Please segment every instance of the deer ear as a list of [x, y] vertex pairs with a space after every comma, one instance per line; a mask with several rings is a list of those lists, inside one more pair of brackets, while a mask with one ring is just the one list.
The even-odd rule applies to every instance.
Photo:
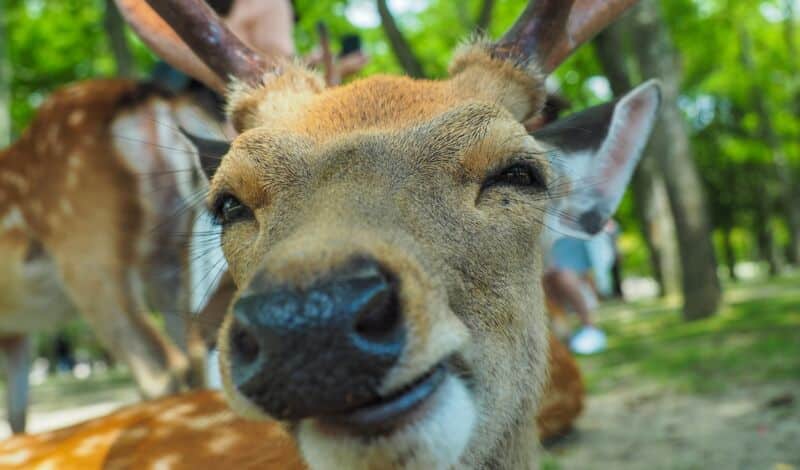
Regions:
[[223, 157], [230, 150], [230, 143], [223, 140], [206, 139], [195, 135], [180, 127], [181, 133], [190, 141], [197, 151], [200, 166], [204, 174], [210, 182]]
[[549, 212], [548, 227], [560, 233], [586, 238], [599, 232], [616, 210], [647, 142], [656, 119], [661, 100], [659, 83], [651, 80], [634, 89], [617, 101], [591, 108], [558, 121], [533, 133], [534, 137], [548, 148], [552, 167], [555, 173], [551, 186], [554, 207]]

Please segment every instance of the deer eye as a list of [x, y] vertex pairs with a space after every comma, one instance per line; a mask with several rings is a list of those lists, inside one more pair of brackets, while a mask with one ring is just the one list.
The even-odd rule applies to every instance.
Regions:
[[487, 178], [484, 182], [481, 189], [486, 189], [490, 187], [503, 185], [540, 190], [546, 190], [546, 183], [545, 178], [541, 170], [532, 163], [516, 163]]
[[212, 212], [216, 222], [221, 225], [225, 225], [251, 218], [253, 217], [252, 211], [234, 196], [226, 193], [218, 197], [213, 206]]

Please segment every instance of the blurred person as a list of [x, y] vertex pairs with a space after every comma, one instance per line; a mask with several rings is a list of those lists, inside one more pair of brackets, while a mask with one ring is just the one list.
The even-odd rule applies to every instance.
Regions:
[[570, 310], [576, 313], [581, 323], [581, 327], [569, 340], [570, 350], [580, 354], [590, 354], [602, 351], [606, 346], [606, 335], [593, 324], [592, 314], [598, 304], [596, 292], [592, 284], [591, 273], [593, 268], [590, 252], [591, 241], [551, 233], [550, 237], [555, 239], [546, 254], [546, 269], [542, 280], [546, 295], [550, 300], [566, 310]]
[[611, 218], [601, 232], [595, 236], [588, 240], [587, 247], [593, 276], [592, 279], [597, 294], [604, 298], [609, 298], [615, 295], [615, 283], [613, 270], [616, 264], [618, 255], [616, 247], [616, 233], [618, 230], [618, 224]]
[[72, 371], [76, 363], [73, 350], [72, 343], [64, 332], [59, 332], [54, 339], [54, 352], [56, 359], [56, 370], [60, 373]]

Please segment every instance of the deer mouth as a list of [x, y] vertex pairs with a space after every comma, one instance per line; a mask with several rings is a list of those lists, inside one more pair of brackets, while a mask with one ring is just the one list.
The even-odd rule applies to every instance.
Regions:
[[388, 434], [412, 422], [425, 413], [426, 406], [439, 389], [447, 377], [447, 371], [444, 363], [440, 363], [412, 382], [384, 397], [380, 397], [373, 401], [342, 413], [316, 418], [321, 429], [327, 432], [336, 433], [341, 431], [362, 436], [379, 436]]

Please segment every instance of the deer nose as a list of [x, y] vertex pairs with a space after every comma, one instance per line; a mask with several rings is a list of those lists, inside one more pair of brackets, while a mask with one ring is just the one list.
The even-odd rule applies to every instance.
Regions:
[[231, 377], [234, 384], [244, 396], [275, 418], [291, 420], [339, 413], [377, 399], [377, 391], [383, 379], [401, 355], [405, 342], [405, 329], [400, 312], [396, 281], [377, 262], [364, 259], [347, 264], [305, 290], [288, 287], [273, 288], [245, 295], [236, 302], [233, 309], [234, 321], [229, 335]]

